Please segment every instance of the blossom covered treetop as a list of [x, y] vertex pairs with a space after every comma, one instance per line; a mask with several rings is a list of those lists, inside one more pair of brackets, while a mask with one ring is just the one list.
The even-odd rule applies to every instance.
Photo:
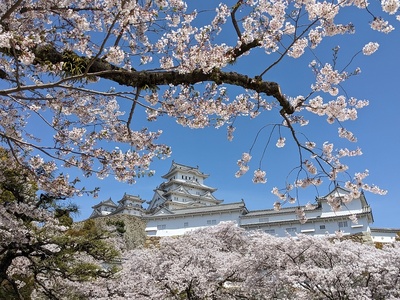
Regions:
[[[329, 124], [337, 123], [339, 136], [352, 142], [356, 141], [355, 135], [344, 127], [343, 122], [357, 119], [357, 111], [368, 105], [368, 101], [349, 96], [340, 88], [344, 81], [360, 72], [359, 67], [352, 71], [338, 69], [334, 62], [325, 62], [317, 57], [308, 64], [315, 76], [308, 94], [291, 97], [281, 90], [279, 83], [265, 80], [266, 75], [272, 69], [278, 68], [285, 57], [302, 58], [307, 51], [315, 51], [325, 39], [347, 34], [356, 34], [356, 22], [340, 23], [347, 11], [355, 10], [354, 22], [359, 14], [370, 19], [369, 28], [388, 34], [394, 27], [390, 22], [398, 20], [399, 0], [386, 0], [372, 6], [366, 1], [339, 0], [331, 2], [312, 0], [240, 0], [217, 4], [213, 2], [206, 4], [206, 9], [197, 10], [196, 5], [177, 0], [143, 0], [139, 1], [111, 0], [78, 1], [74, 0], [2, 1], [0, 9], [0, 139], [3, 147], [8, 148], [19, 161], [24, 155], [36, 172], [40, 188], [56, 195], [72, 195], [80, 192], [65, 173], [51, 177], [59, 166], [80, 168], [86, 177], [95, 173], [100, 179], [112, 174], [119, 180], [133, 183], [136, 177], [151, 173], [150, 164], [154, 158], [170, 156], [170, 146], [156, 143], [163, 130], [153, 132], [145, 128], [135, 128], [133, 121], [139, 110], [145, 111], [148, 121], [155, 121], [163, 115], [175, 119], [177, 123], [192, 128], [227, 127], [229, 140], [233, 138], [235, 117], [244, 116], [254, 117], [276, 113], [283, 121], [273, 127], [281, 134], [275, 146], [282, 148], [289, 139], [294, 140], [298, 148], [299, 159], [295, 179], [286, 186], [303, 187], [320, 184], [324, 178], [336, 182], [348, 168], [340, 159], [362, 154], [360, 149], [353, 150], [330, 143], [319, 144], [298, 133], [299, 126], [306, 126], [311, 115], [324, 116]], [[385, 193], [377, 187], [365, 184], [363, 180], [367, 171], [345, 180], [346, 186], [357, 194], [361, 188], [378, 193]], [[256, 76], [244, 73], [235, 63], [249, 55], [259, 56]], [[241, 177], [249, 168], [250, 152], [237, 162], [240, 168], [236, 175]], [[365, 55], [373, 54], [380, 46], [372, 40], [359, 51]], [[260, 167], [254, 171], [254, 183], [265, 183], [267, 172]], [[120, 108], [122, 103], [131, 107], [125, 111]], [[120, 148], [109, 147], [109, 141]], [[338, 46], [333, 53], [338, 55]]]

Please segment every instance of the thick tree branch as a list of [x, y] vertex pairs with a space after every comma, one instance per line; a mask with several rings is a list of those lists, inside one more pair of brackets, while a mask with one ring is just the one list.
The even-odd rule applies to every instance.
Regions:
[[[126, 70], [115, 66], [102, 59], [93, 60], [83, 57], [79, 57], [83, 64], [87, 63], [89, 65], [88, 76], [94, 75], [98, 77], [111, 80], [121, 85], [141, 88], [146, 86], [175, 85], [185, 84], [189, 85], [209, 81], [219, 84], [223, 83], [238, 86], [274, 97], [279, 102], [285, 113], [290, 115], [294, 113], [294, 108], [281, 92], [279, 84], [267, 81], [263, 81], [259, 78], [251, 78], [245, 75], [234, 72], [225, 72], [218, 69], [214, 69], [210, 72], [206, 73], [200, 70], [196, 70], [190, 73], [183, 74], [175, 71], [142, 71]], [[59, 63], [63, 61], [63, 54], [51, 47], [47, 46], [36, 49], [35, 53], [36, 59], [36, 63], [40, 63], [49, 62], [53, 64]]]
[[253, 48], [255, 48], [261, 45], [260, 41], [257, 39], [256, 39], [249, 43], [244, 43], [239, 46], [241, 47], [237, 47], [228, 52], [232, 56], [233, 60], [234, 60]]
[[24, 0], [17, 0], [3, 15], [0, 19], [0, 24], [3, 24], [4, 21], [9, 18], [14, 11], [18, 8], [23, 1]]

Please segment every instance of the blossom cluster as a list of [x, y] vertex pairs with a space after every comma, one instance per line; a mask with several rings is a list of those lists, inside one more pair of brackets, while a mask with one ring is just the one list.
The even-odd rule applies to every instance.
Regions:
[[286, 138], [284, 137], [280, 137], [277, 142], [276, 145], [278, 148], [281, 148], [285, 146], [285, 144]]
[[382, 19], [383, 18], [376, 17], [371, 23], [371, 28], [378, 31], [385, 33], [389, 33], [394, 30], [394, 28], [389, 22]]
[[362, 50], [363, 54], [366, 55], [370, 55], [377, 51], [379, 47], [379, 44], [374, 42], [370, 42], [364, 46]]
[[285, 188], [286, 189], [279, 189], [275, 186], [271, 191], [271, 193], [275, 195], [278, 199], [278, 200], [274, 202], [273, 206], [275, 210], [279, 211], [281, 208], [283, 204], [287, 203], [292, 204], [296, 203], [297, 199], [291, 195], [291, 191], [296, 187], [292, 184], [288, 184]]
[[299, 207], [295, 209], [295, 212], [298, 219], [301, 224], [303, 224], [307, 222], [307, 216], [306, 216], [304, 208], [300, 207]]
[[307, 169], [307, 170], [310, 174], [315, 175], [317, 174], [317, 169], [311, 161], [307, 160], [305, 160], [304, 164]]
[[312, 85], [312, 89], [316, 91], [322, 91], [331, 95], [334, 96], [338, 95], [339, 89], [338, 91], [337, 85], [344, 81], [348, 78], [348, 73], [344, 71], [340, 72], [334, 68], [331, 64], [327, 63], [321, 68], [318, 71], [315, 66], [316, 62], [314, 60], [310, 65], [317, 71], [316, 77], [316, 83]]
[[265, 179], [266, 173], [266, 172], [262, 170], [258, 169], [254, 171], [253, 182], [254, 183], [266, 183], [267, 181], [266, 177]]
[[240, 177], [246, 173], [249, 169], [249, 168], [248, 164], [252, 157], [251, 157], [250, 153], [243, 153], [241, 159], [237, 161], [237, 165], [239, 166], [239, 172], [238, 170], [235, 174], [236, 177]]
[[[350, 299], [365, 298], [396, 298], [400, 297], [398, 264], [400, 260], [400, 249], [398, 243], [382, 249], [340, 238], [339, 233], [335, 238], [323, 237], [314, 237], [300, 234], [296, 236], [278, 237], [261, 232], [246, 232], [231, 223], [224, 223], [217, 226], [191, 232], [183, 236], [161, 239], [159, 246], [151, 249], [142, 249], [125, 253], [123, 268], [118, 279], [100, 280], [91, 284], [77, 286], [79, 290], [83, 291], [87, 298], [109, 299], [114, 295], [119, 295], [120, 299], [143, 299], [149, 295], [154, 298], [163, 299], [175, 299], [177, 294], [184, 298], [189, 293], [193, 297], [204, 299], [210, 298], [225, 299], [243, 298], [272, 299], [284, 298], [291, 299], [315, 299], [326, 298], [326, 294], [335, 299], [345, 297]], [[343, 274], [347, 274], [345, 280], [337, 280]]]
[[[227, 126], [229, 140], [233, 139], [234, 119], [242, 116], [253, 118], [274, 112], [276, 108], [285, 107], [281, 125], [297, 133], [293, 126], [309, 124], [306, 112], [326, 117], [329, 124], [357, 119], [357, 111], [367, 105], [367, 101], [339, 95], [339, 86], [352, 75], [360, 73], [358, 68], [352, 73], [338, 69], [336, 62], [340, 46], [334, 49], [334, 63], [328, 63], [319, 58], [309, 63], [316, 77], [309, 94], [292, 99], [280, 92], [279, 84], [263, 80], [263, 75], [280, 63], [286, 55], [294, 59], [302, 58], [311, 47], [314, 52], [325, 39], [342, 34], [355, 34], [355, 25], [336, 22], [349, 6], [354, 6], [371, 16], [370, 28], [389, 34], [394, 28], [389, 18], [398, 19], [399, 0], [383, 0], [379, 8], [387, 14], [388, 20], [378, 17], [366, 1], [357, 0], [334, 3], [323, 1], [250, 0], [237, 2], [236, 6], [222, 3], [200, 12], [191, 4], [182, 0], [134, 1], [113, 0], [79, 1], [75, 0], [53, 1], [19, 1], [15, 6], [7, 2], [0, 5], [2, 20], [0, 28], [0, 75], [5, 84], [0, 94], [0, 136], [4, 146], [14, 150], [18, 149], [33, 158], [28, 160], [36, 171], [43, 170], [39, 183], [42, 188], [61, 195], [80, 194], [67, 175], [58, 175], [52, 180], [49, 175], [64, 168], [76, 167], [82, 170], [84, 176], [97, 175], [100, 179], [111, 175], [119, 180], [131, 183], [139, 176], [152, 173], [150, 166], [153, 159], [169, 157], [171, 150], [168, 146], [157, 143], [163, 130], [150, 130], [132, 120], [143, 112], [148, 121], [156, 121], [162, 116], [173, 118], [178, 124], [192, 128], [217, 127]], [[320, 154], [315, 141], [298, 141], [300, 149], [304, 145], [318, 162], [327, 164], [326, 169], [316, 170], [316, 164], [305, 163], [305, 168], [310, 175], [327, 173], [332, 181], [348, 167], [338, 160], [345, 156], [359, 155], [361, 151], [339, 150], [339, 154], [334, 154], [330, 143], [320, 146]], [[251, 78], [241, 72], [235, 63], [247, 55], [260, 55], [260, 66], [255, 66], [257, 77]], [[321, 178], [307, 177], [296, 180], [296, 187], [320, 184]], [[240, 177], [249, 170], [248, 161], [242, 159], [238, 161], [239, 170], [235, 176]], [[380, 45], [369, 41], [361, 51], [367, 55], [374, 53]], [[356, 141], [354, 134], [340, 125], [339, 135], [351, 141]], [[266, 182], [264, 171], [256, 170], [253, 177], [255, 182]], [[43, 136], [28, 126], [31, 121], [43, 125]], [[284, 147], [287, 138], [281, 134], [275, 146]], [[325, 92], [337, 99], [323, 99]], [[129, 88], [112, 87], [115, 83]], [[279, 103], [269, 100], [272, 95]], [[372, 185], [368, 190], [377, 191]], [[233, 89], [234, 96], [228, 94]]]
[[385, 0], [381, 2], [382, 8], [383, 11], [391, 15], [395, 14], [398, 10], [400, 6], [400, 2], [397, 0]]

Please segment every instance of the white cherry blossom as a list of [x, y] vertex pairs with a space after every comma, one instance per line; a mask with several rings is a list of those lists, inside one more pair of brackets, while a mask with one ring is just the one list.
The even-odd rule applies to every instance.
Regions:
[[[151, 163], [154, 159], [168, 157], [171, 153], [170, 146], [159, 143], [162, 129], [139, 125], [152, 120], [154, 127], [162, 116], [174, 119], [178, 124], [191, 128], [226, 127], [228, 140], [232, 140], [237, 118], [262, 118], [279, 139], [275, 146], [281, 147], [290, 140], [298, 149], [299, 165], [294, 167], [300, 174], [287, 180], [297, 188], [320, 184], [325, 180], [338, 181], [351, 166], [340, 159], [361, 155], [361, 149], [350, 150], [341, 142], [320, 144], [307, 136], [307, 128], [316, 125], [311, 121], [316, 115], [325, 118], [328, 124], [336, 124], [340, 136], [355, 143], [356, 138], [344, 122], [357, 120], [359, 110], [367, 106], [369, 100], [359, 100], [342, 88], [352, 76], [360, 74], [360, 68], [351, 64], [342, 69], [343, 61], [354, 61], [340, 50], [340, 35], [352, 34], [354, 39], [358, 37], [357, 26], [388, 33], [393, 30], [399, 6], [398, 0], [385, 0], [378, 5], [359, 0], [341, 1], [337, 3], [315, 0], [251, 0], [232, 3], [205, 3], [207, 9], [199, 11], [197, 4], [180, 0], [139, 1], [107, 0], [83, 1], [71, 0], [53, 1], [31, 1], [1, 2], [0, 7], [0, 145], [12, 151], [24, 153], [32, 168], [44, 171], [38, 181], [41, 189], [69, 196], [81, 191], [70, 181], [65, 168], [79, 168], [84, 176], [113, 177], [125, 182], [134, 183], [137, 177], [152, 174]], [[269, 70], [279, 68], [286, 59], [302, 59], [310, 54], [314, 55], [309, 67], [315, 78], [304, 84], [304, 95], [290, 96], [274, 78]], [[266, 156], [257, 154], [255, 145], [238, 162], [237, 178], [243, 175], [250, 169], [250, 152], [259, 167]], [[363, 24], [339, 23], [354, 8], [369, 19]], [[378, 187], [364, 183], [364, 176], [357, 174], [348, 183], [373, 192], [384, 193]], [[319, 53], [322, 44], [330, 39], [339, 43], [333, 50], [333, 56]], [[378, 43], [367, 41], [361, 52], [369, 56], [378, 49]], [[262, 170], [255, 170], [254, 182], [265, 182], [265, 176]], [[250, 72], [241, 67], [252, 56], [256, 56]], [[43, 133], [31, 128], [32, 121], [47, 129]], [[271, 124], [274, 114], [281, 119], [275, 124]], [[290, 84], [291, 74], [284, 74]], [[51, 177], [55, 169], [61, 173]], [[271, 151], [267, 144], [265, 152]]]
[[375, 42], [370, 42], [364, 46], [362, 50], [364, 55], [370, 55], [377, 51], [379, 47], [379, 44]]

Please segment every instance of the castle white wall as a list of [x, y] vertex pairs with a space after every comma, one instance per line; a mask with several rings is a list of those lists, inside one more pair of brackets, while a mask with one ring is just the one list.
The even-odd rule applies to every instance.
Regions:
[[155, 236], [166, 236], [183, 234], [187, 231], [205, 227], [218, 225], [221, 222], [226, 222], [231, 221], [238, 223], [240, 214], [240, 212], [230, 212], [226, 213], [219, 213], [203, 215], [191, 215], [171, 217], [152, 219], [148, 220], [146, 227], [146, 231], [148, 235]]
[[391, 243], [395, 242], [397, 234], [396, 232], [392, 232], [378, 231], [380, 232], [375, 231], [371, 231], [371, 235], [372, 239], [374, 242], [385, 243]]
[[363, 208], [362, 205], [361, 200], [357, 199], [355, 199], [349, 203], [345, 204], [342, 205], [340, 210], [338, 211], [332, 211], [331, 207], [326, 201], [322, 201], [322, 210], [321, 217], [339, 216], [344, 215], [348, 215], [350, 211], [351, 213], [355, 214], [363, 212]]
[[340, 230], [344, 234], [352, 234], [360, 232], [364, 232], [369, 230], [369, 225], [367, 217], [360, 217], [357, 224], [352, 223], [351, 219], [345, 218], [335, 218], [327, 220], [320, 219], [320, 221], [314, 220], [308, 220], [305, 224], [301, 224], [298, 220], [294, 220], [291, 222], [286, 222], [283, 224], [264, 223], [247, 225], [239, 224], [243, 227], [249, 230], [260, 230], [273, 235], [280, 236], [286, 236], [287, 234], [294, 235], [298, 233], [314, 235], [322, 235], [333, 234]]
[[[148, 221], [146, 228], [147, 234], [151, 236], [165, 236], [180, 235], [191, 230], [217, 225], [221, 222], [232, 221], [238, 223], [238, 226], [243, 227], [248, 230], [260, 230], [275, 236], [297, 235], [296, 233], [306, 234], [318, 236], [327, 235], [331, 235], [340, 230], [344, 234], [352, 234], [369, 231], [369, 225], [367, 217], [358, 218], [358, 224], [353, 224], [350, 219], [342, 218], [323, 220], [317, 222], [313, 220], [302, 224], [297, 220], [283, 224], [267, 224], [269, 223], [252, 224], [252, 226], [244, 226], [240, 221], [239, 213], [228, 214], [184, 217], [169, 219], [160, 219]], [[391, 241], [392, 237], [388, 237], [383, 242]]]

